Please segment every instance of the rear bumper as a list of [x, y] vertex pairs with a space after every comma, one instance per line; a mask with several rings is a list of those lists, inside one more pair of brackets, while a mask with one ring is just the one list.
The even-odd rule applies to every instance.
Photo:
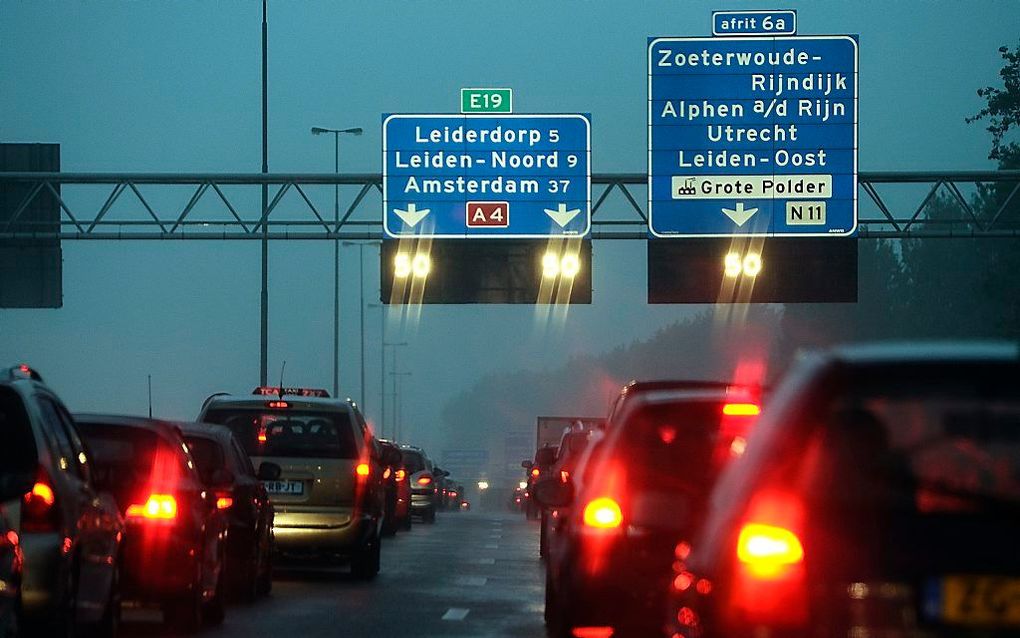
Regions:
[[341, 510], [333, 509], [329, 510], [294, 512], [276, 512], [273, 530], [277, 549], [283, 553], [302, 554], [337, 554], [346, 555], [354, 552], [370, 539], [378, 523], [378, 519], [365, 513], [355, 514], [351, 509]]
[[198, 542], [172, 526], [162, 529], [147, 529], [143, 526], [131, 526], [126, 532], [122, 547], [120, 578], [122, 598], [145, 603], [160, 602], [185, 594], [195, 587], [197, 576], [196, 562], [200, 551]]

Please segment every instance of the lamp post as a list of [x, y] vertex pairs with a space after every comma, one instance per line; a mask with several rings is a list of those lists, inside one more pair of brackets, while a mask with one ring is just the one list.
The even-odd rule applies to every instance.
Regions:
[[[360, 322], [360, 401], [363, 412], [365, 409], [366, 399], [365, 372], [365, 311], [364, 286], [364, 248], [366, 244], [377, 244], [381, 246], [381, 242], [377, 241], [365, 242], [355, 242], [345, 241], [341, 243], [346, 246], [357, 245], [359, 249], [359, 284], [360, 300], [359, 304]], [[383, 334], [380, 339], [385, 340], [385, 335]]]
[[[396, 352], [395, 348], [410, 345], [406, 342], [392, 343], [387, 343], [384, 338], [381, 351], [381, 361], [382, 365], [381, 376], [381, 386], [383, 402], [382, 418], [384, 425], [386, 421], [385, 400], [385, 381], [387, 374], [386, 370], [385, 351], [386, 347], [391, 347], [395, 349], [392, 352], [392, 360], [393, 369], [396, 370], [397, 365]], [[394, 379], [394, 416], [396, 415], [396, 382]], [[394, 426], [390, 428], [391, 435], [395, 440], [396, 426], [396, 419], [394, 418]], [[385, 331], [385, 323], [383, 323], [383, 328]], [[383, 321], [385, 321], [385, 316], [383, 315]]]
[[[334, 343], [333, 362], [333, 396], [339, 396], [339, 343], [340, 339], [339, 322], [339, 296], [340, 292], [339, 265], [339, 241], [334, 239], [334, 316], [333, 339]], [[310, 132], [314, 135], [318, 135], [330, 133], [334, 134], [335, 148], [335, 173], [339, 176], [339, 136], [344, 133], [359, 136], [363, 133], [363, 128], [334, 129], [319, 127], [312, 127]], [[332, 232], [339, 232], [339, 183], [334, 185], [334, 219], [335, 225]]]
[[[412, 376], [412, 372], [392, 372], [390, 373], [394, 378], [394, 409], [395, 415], [394, 422], [395, 426], [393, 439], [398, 442], [402, 433], [402, 429], [401, 418], [402, 414], [401, 403], [399, 397], [399, 392], [398, 377], [408, 377]], [[395, 359], [395, 350], [394, 352], [394, 361]]]

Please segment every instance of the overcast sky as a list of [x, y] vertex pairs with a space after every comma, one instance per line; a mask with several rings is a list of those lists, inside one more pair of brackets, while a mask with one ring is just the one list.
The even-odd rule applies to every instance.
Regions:
[[[591, 112], [594, 172], [645, 172], [646, 37], [709, 35], [711, 9], [775, 7], [758, 3], [655, 2], [426, 0], [318, 2], [270, 0], [270, 170], [281, 172], [332, 171], [332, 139], [310, 136], [310, 126], [364, 126], [365, 136], [343, 140], [342, 169], [369, 173], [380, 171], [380, 114], [386, 112], [455, 112], [461, 86], [513, 86], [516, 112]], [[257, 172], [260, 167], [260, 4], [256, 1], [0, 1], [0, 142], [59, 142], [64, 171]], [[28, 362], [38, 367], [73, 410], [145, 413], [145, 374], [153, 375], [155, 412], [171, 418], [194, 418], [205, 395], [218, 390], [248, 392], [258, 381], [259, 243], [68, 242], [64, 244], [64, 307], [58, 310], [0, 310], [0, 362]], [[860, 170], [988, 169], [985, 131], [962, 121], [981, 107], [975, 88], [998, 80], [999, 46], [1018, 42], [1016, 0], [963, 2], [815, 2], [783, 4], [798, 9], [800, 33], [860, 34]], [[548, 326], [527, 306], [425, 307], [417, 324], [389, 338], [408, 342], [399, 365], [413, 374], [405, 382], [405, 431], [424, 444], [434, 442], [443, 403], [480, 377], [501, 370], [554, 368], [572, 354], [601, 352], [648, 335], [690, 311], [681, 306], [650, 307], [645, 304], [644, 248], [640, 242], [596, 242], [593, 305], [571, 308], [565, 325]], [[331, 387], [332, 246], [325, 242], [276, 242], [271, 247], [270, 377], [287, 361], [287, 382]], [[358, 248], [347, 247], [342, 262], [342, 386], [346, 394], [359, 397]], [[373, 420], [379, 416], [379, 309], [367, 309], [367, 409]], [[366, 248], [365, 296], [377, 301], [378, 263], [374, 247]], [[81, 193], [82, 203], [99, 196]]]

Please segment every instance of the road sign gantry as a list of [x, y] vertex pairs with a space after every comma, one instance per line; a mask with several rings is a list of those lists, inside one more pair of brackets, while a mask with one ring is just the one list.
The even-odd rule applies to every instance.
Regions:
[[752, 37], [669, 37], [648, 39], [648, 216], [650, 233], [657, 237], [794, 236], [845, 236], [854, 234], [857, 226], [857, 182], [858, 46], [853, 36], [812, 36]]
[[383, 178], [384, 232], [391, 238], [422, 236], [438, 238], [540, 238], [560, 236], [587, 236], [591, 228], [591, 130], [589, 117], [582, 114], [392, 114], [383, 117]]

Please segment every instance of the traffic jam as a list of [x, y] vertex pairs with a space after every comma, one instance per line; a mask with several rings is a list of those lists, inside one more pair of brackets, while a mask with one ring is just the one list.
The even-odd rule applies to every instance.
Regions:
[[[697, 380], [634, 381], [621, 388], [604, 418], [572, 419], [522, 464], [523, 478], [501, 507], [524, 515], [538, 541], [534, 561], [544, 572], [544, 620], [549, 637], [669, 636], [1014, 635], [1018, 618], [1020, 454], [1020, 350], [1015, 343], [851, 345], [805, 355], [773, 386]], [[280, 564], [344, 565], [358, 582], [376, 579], [386, 538], [437, 520], [437, 512], [470, 510], [460, 486], [420, 448], [376, 438], [356, 405], [311, 388], [259, 387], [250, 395], [212, 394], [191, 423], [127, 416], [72, 413], [46, 385], [40, 373], [25, 364], [6, 369], [0, 381], [0, 417], [3, 429], [3, 623], [9, 635], [116, 635], [123, 607], [152, 606], [174, 630], [189, 634], [224, 622], [231, 601], [250, 602], [270, 594]]]
[[382, 539], [411, 530], [414, 523], [434, 525], [438, 512], [469, 510], [463, 488], [422, 449], [376, 438], [353, 401], [331, 399], [324, 389], [257, 386], [251, 395], [214, 394], [205, 401], [194, 423], [120, 415], [71, 413], [34, 368], [22, 363], [0, 372], [0, 427], [3, 433], [0, 520], [3, 534], [0, 549], [0, 625], [5, 635], [72, 636], [82, 632], [99, 636], [117, 636], [123, 606], [146, 606], [161, 610], [163, 622], [183, 634], [224, 623], [228, 601], [252, 602], [271, 594], [277, 561], [312, 561], [347, 566], [354, 580], [371, 581], [379, 573]]

